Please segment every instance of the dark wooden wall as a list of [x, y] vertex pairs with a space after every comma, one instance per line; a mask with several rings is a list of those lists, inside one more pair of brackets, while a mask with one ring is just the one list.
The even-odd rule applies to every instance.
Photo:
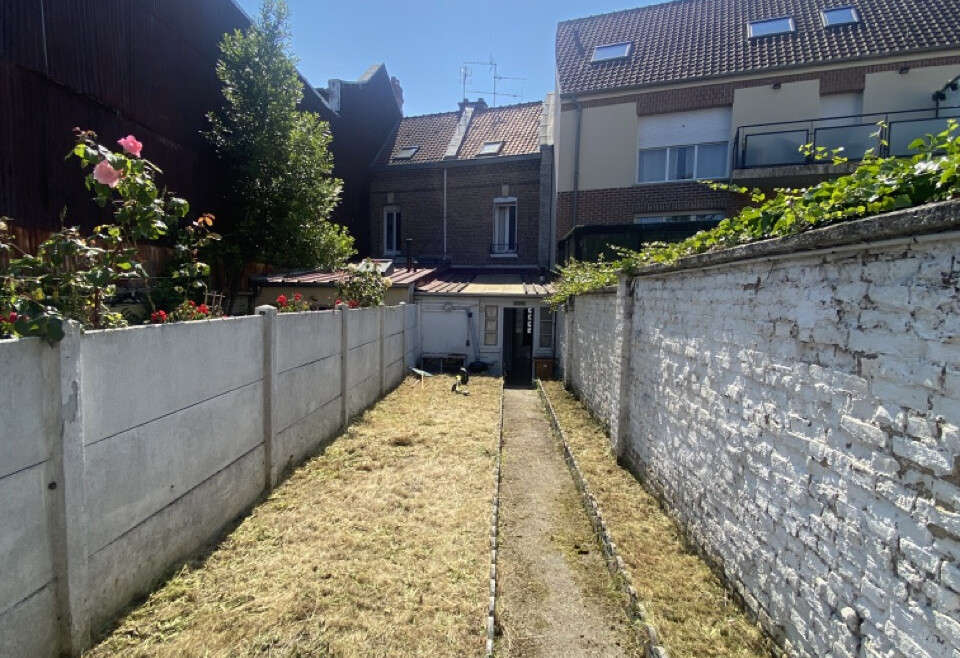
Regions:
[[[220, 83], [214, 72], [223, 33], [248, 27], [248, 20], [231, 0], [4, 0], [0, 12], [0, 215], [11, 216], [22, 229], [57, 229], [62, 208], [67, 207], [67, 223], [89, 227], [105, 216], [84, 188], [77, 160], [63, 160], [73, 144], [73, 126], [95, 130], [104, 144], [116, 148], [116, 140], [131, 133], [144, 143], [143, 154], [165, 172], [160, 182], [189, 201], [194, 215], [209, 211], [217, 215], [222, 177], [214, 153], [201, 134], [208, 126], [205, 114], [221, 105]], [[302, 108], [320, 113], [325, 120], [333, 116], [308, 86]]]

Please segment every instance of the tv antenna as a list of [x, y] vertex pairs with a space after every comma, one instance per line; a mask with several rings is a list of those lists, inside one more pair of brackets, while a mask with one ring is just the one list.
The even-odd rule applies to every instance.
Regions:
[[522, 98], [522, 89], [520, 93], [507, 93], [498, 91], [498, 82], [502, 80], [525, 80], [525, 78], [506, 76], [502, 76], [498, 74], [498, 65], [491, 55], [488, 61], [466, 61], [460, 70], [460, 79], [464, 98], [466, 98], [468, 82], [472, 79], [472, 71], [468, 65], [488, 66], [492, 75], [493, 85], [493, 90], [489, 91], [469, 90], [470, 93], [481, 94], [492, 94], [492, 107], [497, 107], [497, 96], [505, 96], [511, 98]]

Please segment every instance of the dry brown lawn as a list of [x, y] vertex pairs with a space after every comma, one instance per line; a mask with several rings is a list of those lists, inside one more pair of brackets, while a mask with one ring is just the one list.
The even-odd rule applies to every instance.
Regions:
[[489, 525], [499, 414], [500, 379], [471, 378], [469, 397], [450, 393], [451, 377], [428, 378], [422, 388], [411, 378], [357, 420], [324, 452], [298, 469], [209, 553], [189, 564], [125, 616], [105, 639], [85, 656], [477, 656], [483, 651], [488, 590]]
[[584, 406], [557, 382], [544, 382], [544, 386], [585, 479], [602, 510], [609, 532], [630, 572], [639, 595], [646, 608], [649, 620], [659, 631], [660, 639], [672, 658], [732, 657], [737, 658], [770, 656], [770, 644], [764, 635], [730, 599], [719, 581], [702, 560], [687, 550], [673, 521], [663, 513], [657, 502], [630, 473], [618, 466], [606, 435]]

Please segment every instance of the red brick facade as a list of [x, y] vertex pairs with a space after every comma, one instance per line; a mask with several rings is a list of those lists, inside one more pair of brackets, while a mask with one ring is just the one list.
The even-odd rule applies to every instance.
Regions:
[[[686, 212], [702, 212], [719, 211], [728, 216], [734, 214], [749, 202], [748, 196], [721, 191], [715, 191], [703, 184], [692, 182], [678, 182], [584, 191], [579, 191], [577, 207], [577, 225], [609, 225], [632, 224], [637, 214], [676, 214]], [[557, 236], [561, 238], [573, 228], [573, 192], [559, 192], [557, 204]]]
[[[447, 259], [454, 265], [495, 265], [504, 267], [537, 265], [538, 259], [538, 226], [540, 210], [540, 154], [530, 157], [512, 161], [492, 160], [463, 165], [454, 163], [405, 168], [399, 167], [372, 172], [370, 188], [370, 223], [375, 256], [383, 255], [384, 227], [384, 209], [389, 206], [399, 207], [401, 214], [401, 241], [411, 237], [413, 254], [420, 257], [443, 258], [443, 224], [444, 168], [447, 172], [446, 190], [447, 202]], [[491, 246], [494, 241], [494, 199], [502, 196], [515, 197], [517, 204], [517, 256], [491, 256]], [[503, 186], [508, 186], [506, 195]]]
[[[598, 107], [628, 103], [636, 103], [638, 116], [685, 111], [732, 105], [734, 101], [734, 93], [736, 89], [819, 79], [821, 95], [860, 91], [864, 89], [866, 74], [898, 70], [904, 67], [924, 67], [948, 65], [960, 63], [960, 56], [947, 56], [919, 60], [906, 60], [813, 72], [807, 72], [709, 84], [705, 83], [701, 86], [645, 92], [636, 92], [614, 97], [585, 100], [579, 102], [582, 108]], [[573, 111], [576, 107], [571, 101], [562, 104], [563, 112]]]

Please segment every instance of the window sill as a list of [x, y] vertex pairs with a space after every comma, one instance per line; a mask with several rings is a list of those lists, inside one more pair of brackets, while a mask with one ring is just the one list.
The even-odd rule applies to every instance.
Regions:
[[491, 258], [518, 258], [518, 252], [510, 252], [508, 253], [490, 253], [489, 256]]

